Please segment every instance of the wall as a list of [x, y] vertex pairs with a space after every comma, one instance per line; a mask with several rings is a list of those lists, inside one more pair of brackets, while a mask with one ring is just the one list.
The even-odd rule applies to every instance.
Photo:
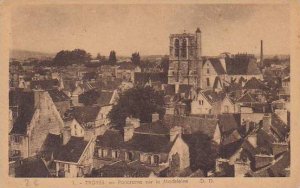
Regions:
[[181, 136], [179, 136], [176, 140], [169, 154], [169, 162], [172, 158], [172, 154], [173, 155], [177, 153], [178, 153], [180, 157], [180, 168], [178, 169], [182, 170], [190, 166], [189, 148], [187, 144], [182, 140]]
[[[213, 85], [215, 80], [218, 75], [211, 63], [210, 61], [206, 61], [204, 65], [203, 66], [202, 75], [201, 80], [202, 78], [202, 85], [203, 87], [201, 88], [206, 89], [213, 88]], [[209, 79], [210, 84], [208, 86], [207, 79]], [[206, 71], [210, 70], [209, 71], [209, 72]]]
[[[192, 101], [191, 106], [191, 114], [209, 114], [209, 110], [213, 109], [212, 108], [212, 107], [204, 97], [202, 94], [198, 94], [198, 95], [195, 100]], [[200, 105], [199, 102], [200, 101], [203, 100], [203, 105]]]
[[33, 117], [29, 126], [28, 125], [29, 137], [29, 156], [33, 156], [34, 155], [40, 150], [42, 145], [48, 134], [48, 133], [57, 134], [57, 135], [61, 133], [63, 126], [64, 128], [64, 123], [51, 98], [48, 93], [49, 92], [41, 91], [35, 91], [35, 94], [38, 99], [39, 97], [39, 103], [37, 103], [37, 109]]

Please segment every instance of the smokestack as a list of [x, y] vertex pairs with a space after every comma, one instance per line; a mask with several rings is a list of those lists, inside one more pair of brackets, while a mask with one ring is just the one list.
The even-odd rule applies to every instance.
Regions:
[[263, 40], [261, 40], [261, 48], [260, 61], [260, 66], [263, 66]]

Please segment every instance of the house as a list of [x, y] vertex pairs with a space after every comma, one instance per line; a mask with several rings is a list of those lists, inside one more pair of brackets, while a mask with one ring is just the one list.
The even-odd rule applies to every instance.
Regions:
[[91, 173], [93, 166], [94, 141], [95, 140], [91, 139], [87, 141], [82, 137], [70, 137], [70, 138], [67, 143], [59, 147], [55, 156], [54, 159], [56, 175], [58, 177], [66, 177], [70, 178], [79, 177], [83, 177]]
[[[212, 89], [215, 84], [216, 80], [217, 77], [226, 74], [226, 68], [225, 61], [224, 59], [214, 58], [209, 58], [204, 62], [202, 70], [202, 75], [200, 76], [203, 76], [202, 81], [202, 89]], [[222, 84], [222, 82], [219, 83]]]
[[49, 133], [57, 135], [61, 133], [64, 126], [64, 123], [49, 94], [47, 91], [39, 90], [35, 90], [33, 91], [17, 91], [11, 99], [16, 99], [18, 102], [10, 102], [15, 104], [14, 108], [15, 114], [15, 120], [10, 131], [9, 136], [9, 154], [10, 160], [16, 160], [22, 158], [26, 158], [40, 154], [42, 146], [46, 138]]
[[[144, 125], [140, 125], [139, 120], [132, 118], [127, 118], [123, 133], [118, 130], [107, 130], [102, 136], [98, 136], [96, 141], [95, 156], [95, 160], [99, 168], [103, 167], [108, 160], [112, 162], [121, 160], [127, 162], [134, 161], [138, 161], [149, 168], [155, 171], [155, 175], [159, 175], [164, 169], [169, 168], [175, 171], [181, 171], [189, 167], [189, 156], [188, 147], [181, 137], [181, 128], [177, 126], [172, 128], [166, 132], [154, 133], [151, 131], [143, 131]], [[153, 122], [154, 123], [153, 127], [159, 125]]]
[[[90, 139], [99, 135], [101, 135], [105, 132], [107, 128], [109, 123], [108, 117], [108, 112], [110, 111], [111, 107], [105, 108], [107, 107], [91, 106], [77, 106], [70, 109], [65, 113], [66, 117], [65, 116], [65, 121], [68, 122], [66, 128], [70, 135], [72, 131], [77, 133], [81, 136], [81, 134], [83, 134], [86, 140], [91, 140]], [[73, 130], [76, 129], [77, 131]], [[71, 128], [74, 127], [74, 129]], [[76, 121], [73, 120], [75, 119]]]
[[246, 91], [253, 94], [262, 94], [266, 93], [269, 89], [262, 81], [254, 77], [253, 77], [249, 80], [247, 80], [243, 87], [243, 93], [247, 92]]
[[237, 107], [230, 97], [223, 92], [216, 92], [212, 90], [206, 90], [202, 91], [199, 91], [193, 99], [191, 103], [191, 114], [212, 114], [231, 113], [236, 113], [237, 111]]
[[48, 91], [48, 92], [50, 96], [62, 118], [64, 117], [64, 113], [70, 108], [71, 104], [71, 98], [64, 93], [63, 91], [55, 89], [51, 90]]

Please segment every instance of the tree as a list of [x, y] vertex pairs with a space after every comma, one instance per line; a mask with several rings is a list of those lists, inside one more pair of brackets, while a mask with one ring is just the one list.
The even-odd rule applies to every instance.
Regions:
[[140, 58], [139, 52], [136, 52], [132, 54], [131, 60], [133, 64], [137, 66], [140, 65], [141, 62], [139, 61], [141, 61]]
[[206, 173], [214, 168], [215, 164], [215, 160], [217, 159], [218, 155], [219, 148], [217, 144], [213, 141], [206, 134], [200, 133], [192, 133], [194, 134], [187, 135], [183, 135], [183, 138], [189, 146], [190, 152], [190, 166], [193, 171], [199, 169], [199, 168], [205, 172]]
[[130, 116], [135, 118], [139, 118], [143, 122], [150, 122], [152, 113], [158, 112], [161, 118], [165, 112], [163, 107], [164, 103], [163, 97], [163, 93], [156, 91], [150, 87], [140, 87], [136, 86], [136, 87], [130, 89], [121, 94], [118, 103], [112, 109], [109, 114], [111, 121], [116, 127], [121, 128], [125, 125], [125, 119]]
[[163, 72], [167, 74], [168, 73], [169, 65], [169, 58], [166, 54], [166, 56], [162, 57], [161, 62], [161, 66], [163, 70]]
[[116, 52], [115, 51], [111, 51], [110, 53], [108, 62], [113, 65], [115, 65], [117, 61], [116, 54]]
[[65, 50], [63, 50], [57, 53], [53, 61], [54, 65], [61, 66], [65, 66], [75, 64], [87, 63], [90, 62], [91, 58], [91, 54], [86, 52], [85, 50], [79, 49], [74, 49], [73, 51]]
[[97, 60], [99, 60], [99, 62], [103, 64], [106, 63], [106, 57], [105, 56], [101, 56], [101, 55], [99, 52], [96, 57]]

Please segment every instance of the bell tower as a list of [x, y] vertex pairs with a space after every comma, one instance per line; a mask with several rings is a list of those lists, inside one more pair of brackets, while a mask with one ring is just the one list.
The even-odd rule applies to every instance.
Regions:
[[170, 44], [169, 63], [168, 80], [168, 84], [183, 84], [190, 85], [198, 87], [199, 64], [202, 66], [201, 60], [201, 32], [198, 27], [195, 33], [188, 33], [184, 32], [180, 34], [170, 34]]

